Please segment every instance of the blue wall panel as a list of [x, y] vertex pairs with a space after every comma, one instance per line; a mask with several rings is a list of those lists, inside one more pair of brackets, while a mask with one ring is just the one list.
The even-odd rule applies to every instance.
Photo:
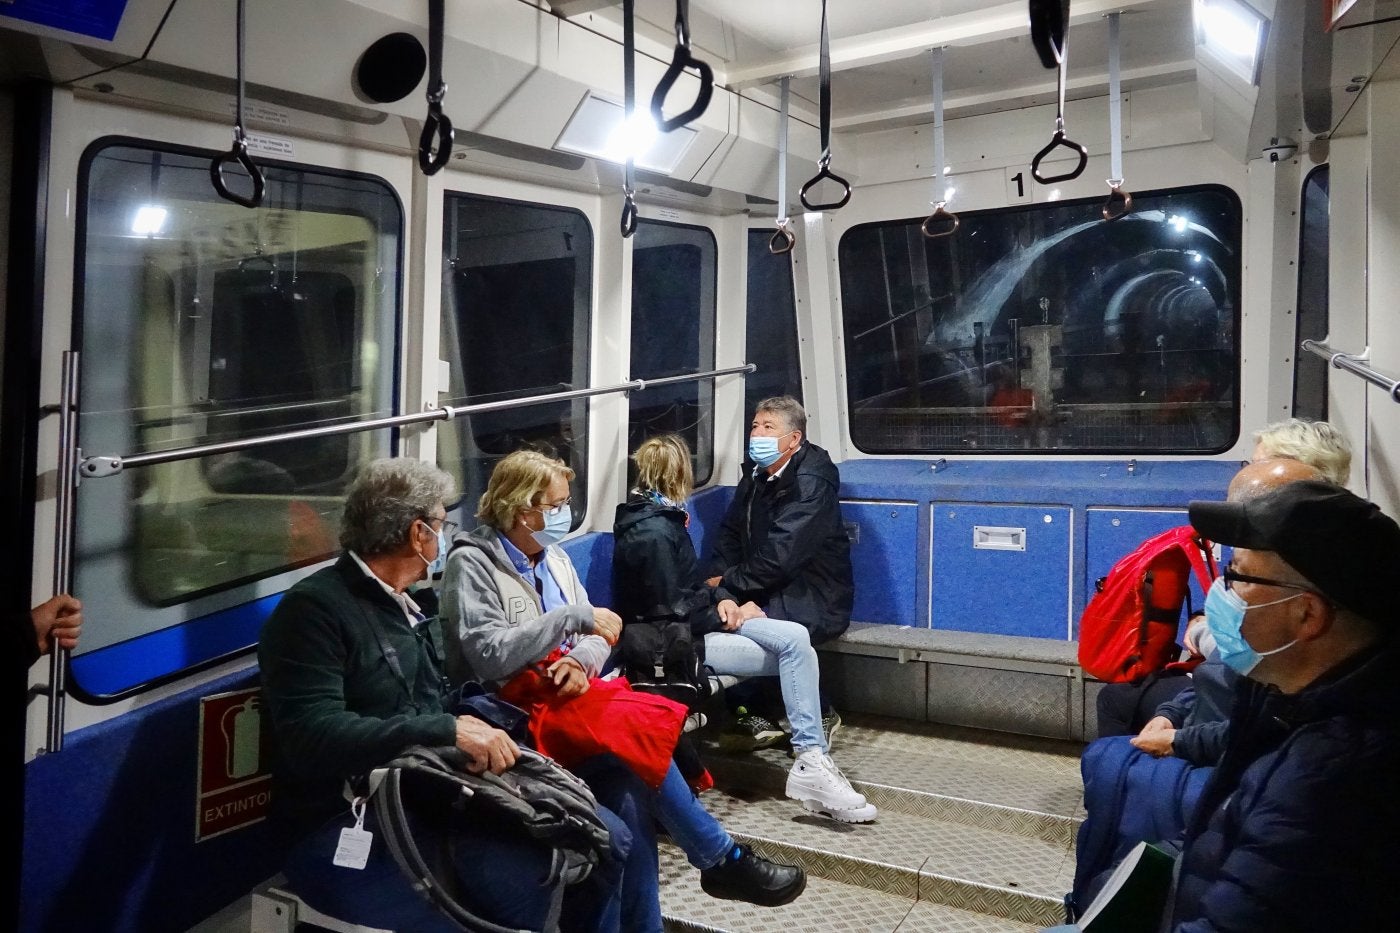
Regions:
[[278, 871], [282, 854], [266, 821], [195, 843], [197, 753], [200, 698], [257, 685], [258, 673], [252, 668], [140, 708], [126, 716], [68, 734], [61, 752], [39, 756], [25, 767], [25, 810], [20, 931], [107, 931], [111, 933], [180, 933]]
[[[938, 629], [1062, 639], [1066, 638], [1069, 607], [1069, 573], [1071, 549], [1071, 510], [1065, 506], [1023, 506], [946, 502], [933, 503], [933, 552], [932, 627]], [[1022, 529], [1024, 550], [989, 549], [974, 547], [975, 530], [978, 526]]]
[[856, 585], [853, 617], [855, 621], [885, 623], [912, 626], [918, 624], [919, 556], [923, 549], [918, 546], [918, 506], [913, 503], [886, 503], [842, 502], [841, 508], [851, 539], [851, 555]]

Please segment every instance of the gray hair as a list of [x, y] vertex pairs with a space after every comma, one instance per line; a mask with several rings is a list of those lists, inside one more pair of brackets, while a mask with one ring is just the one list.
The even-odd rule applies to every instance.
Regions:
[[360, 471], [347, 492], [340, 536], [341, 547], [366, 557], [389, 553], [402, 546], [412, 522], [432, 515], [436, 506], [454, 499], [455, 485], [451, 476], [430, 463], [407, 457], [375, 459]]
[[1344, 486], [1348, 480], [1352, 453], [1350, 443], [1342, 432], [1328, 422], [1322, 421], [1312, 422], [1295, 418], [1271, 424], [1254, 433], [1253, 438], [1264, 455], [1261, 459], [1287, 458], [1297, 460], [1317, 469], [1327, 481]]
[[800, 431], [805, 438], [807, 434], [807, 416], [804, 408], [797, 400], [789, 396], [764, 398], [755, 406], [755, 417], [758, 413], [766, 412], [778, 415], [783, 419], [789, 431]]

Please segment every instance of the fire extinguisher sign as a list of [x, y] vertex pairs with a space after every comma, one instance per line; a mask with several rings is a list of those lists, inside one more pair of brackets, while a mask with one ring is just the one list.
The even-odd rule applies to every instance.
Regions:
[[271, 795], [271, 777], [269, 769], [269, 731], [264, 725], [260, 689], [252, 688], [202, 698], [200, 705], [198, 792], [195, 826], [195, 841], [202, 841], [259, 822], [267, 816]]

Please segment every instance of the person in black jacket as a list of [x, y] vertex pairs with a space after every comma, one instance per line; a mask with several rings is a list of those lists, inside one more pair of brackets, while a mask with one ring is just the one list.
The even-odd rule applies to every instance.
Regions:
[[1371, 503], [1327, 482], [1302, 480], [1245, 502], [1191, 502], [1190, 523], [1207, 539], [1234, 547], [1233, 559], [1207, 595], [1206, 614], [1223, 661], [1238, 674], [1226, 749], [1192, 816], [1185, 838], [1166, 927], [1174, 933], [1366, 931], [1394, 928], [1393, 892], [1386, 882], [1400, 864], [1400, 701], [1400, 625], [1393, 588], [1400, 575], [1400, 526]]
[[625, 624], [644, 624], [660, 620], [686, 620], [694, 637], [703, 637], [707, 666], [719, 674], [778, 677], [785, 709], [793, 729], [792, 746], [796, 760], [787, 779], [786, 796], [801, 801], [805, 808], [848, 823], [874, 820], [877, 808], [852, 788], [828, 754], [829, 745], [822, 728], [817, 656], [806, 628], [794, 622], [770, 617], [753, 601], [738, 602], [724, 586], [709, 587], [700, 579], [694, 547], [686, 530], [690, 519], [684, 505], [694, 486], [690, 452], [682, 438], [666, 434], [644, 442], [634, 454], [638, 480], [627, 501], [618, 506], [614, 529], [614, 595]]
[[1188, 829], [1172, 916], [1173, 929], [1183, 933], [1232, 930], [1376, 930], [1395, 925], [1391, 889], [1379, 881], [1400, 867], [1400, 677], [1400, 646], [1393, 581], [1400, 579], [1400, 526], [1371, 503], [1327, 482], [1296, 482], [1244, 503], [1192, 502], [1189, 512], [1192, 525], [1210, 540], [1234, 547], [1233, 560], [1207, 598], [1207, 616], [1224, 662], [1243, 677], [1237, 689], [1226, 750]]
[[808, 628], [813, 646], [841, 636], [849, 625], [854, 592], [849, 542], [839, 508], [839, 472], [826, 451], [806, 441], [806, 414], [799, 402], [787, 396], [765, 399], [757, 404], [741, 479], [707, 564], [707, 582], [740, 603], [753, 601], [771, 616], [797, 622]]

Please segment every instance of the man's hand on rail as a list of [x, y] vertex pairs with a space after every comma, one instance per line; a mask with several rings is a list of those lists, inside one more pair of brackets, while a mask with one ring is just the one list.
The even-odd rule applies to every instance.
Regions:
[[70, 651], [77, 646], [83, 622], [81, 601], [67, 594], [59, 594], [33, 608], [30, 612], [40, 654], [47, 654], [56, 647]]

